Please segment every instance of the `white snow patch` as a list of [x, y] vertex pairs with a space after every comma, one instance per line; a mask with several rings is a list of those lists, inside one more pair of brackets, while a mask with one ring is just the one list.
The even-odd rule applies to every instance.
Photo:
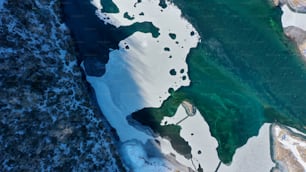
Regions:
[[[188, 21], [181, 17], [181, 11], [173, 4], [167, 1], [168, 8], [163, 9], [158, 5], [160, 1], [144, 0], [140, 3], [135, 0], [123, 1], [117, 0], [113, 0], [119, 9], [120, 13], [101, 13], [103, 7], [100, 1], [96, 0], [90, 2], [97, 8], [96, 13], [99, 18], [105, 22], [117, 27], [122, 26], [128, 26], [138, 22], [152, 22], [155, 27], [159, 28], [160, 35], [155, 39], [152, 35], [147, 33], [136, 32], [129, 37], [119, 43], [119, 49], [111, 51], [109, 55], [109, 61], [106, 65], [106, 71], [104, 75], [100, 77], [87, 76], [87, 80], [94, 88], [99, 106], [112, 126], [116, 129], [121, 141], [126, 141], [136, 139], [144, 143], [149, 139], [153, 139], [152, 135], [136, 129], [127, 122], [126, 117], [132, 113], [145, 107], [160, 107], [163, 101], [169, 97], [168, 89], [172, 88], [176, 90], [183, 86], [187, 86], [191, 83], [188, 77], [188, 68], [186, 62], [186, 58], [191, 48], [196, 47], [200, 39], [199, 35], [193, 27]], [[134, 17], [132, 21], [123, 17], [125, 12]], [[172, 147], [161, 148], [162, 152], [173, 151]], [[174, 40], [169, 36], [170, 32], [176, 34], [176, 39]], [[175, 70], [177, 75], [171, 75], [169, 70]], [[138, 15], [143, 12], [145, 15]], [[181, 69], [185, 72], [180, 73]], [[137, 2], [137, 6], [133, 5]]]
[[246, 144], [246, 145], [238, 149], [237, 149], [232, 162], [229, 166], [222, 164], [220, 167], [219, 172], [242, 172], [246, 171], [251, 172], [259, 172], [270, 171], [275, 165], [272, 160], [271, 158], [270, 141], [270, 126], [271, 124], [266, 123], [260, 128], [258, 136], [254, 137], [251, 137]]
[[93, 5], [98, 9], [96, 10], [100, 10], [99, 11], [103, 9], [102, 4], [101, 6], [101, 1], [99, 0], [93, 0], [91, 1], [92, 5]]
[[[168, 89], [172, 87], [175, 91], [182, 86], [187, 86], [191, 83], [187, 76], [188, 69], [185, 61], [191, 47], [196, 47], [200, 37], [191, 24], [181, 17], [181, 12], [177, 7], [169, 3], [168, 8], [161, 10], [162, 8], [158, 6], [159, 1], [154, 1], [144, 0], [134, 8], [135, 1], [123, 1], [115, 0], [113, 1], [118, 7], [121, 13], [113, 14], [109, 14], [103, 13], [99, 10], [95, 11], [101, 15], [109, 15], [110, 19], [100, 18], [116, 26], [130, 25], [134, 22], [148, 21], [153, 22], [154, 25], [160, 29], [160, 34], [158, 38], [154, 38], [151, 34], [146, 33], [136, 32], [132, 35], [119, 43], [119, 49], [111, 51], [109, 55], [109, 61], [106, 65], [106, 73], [101, 77], [95, 77], [87, 76], [87, 79], [95, 90], [100, 107], [110, 122], [112, 126], [116, 128], [119, 136], [122, 141], [136, 138], [144, 141], [149, 138], [143, 133], [134, 129], [126, 122], [126, 116], [136, 111], [145, 107], [160, 107], [163, 101], [169, 97]], [[144, 12], [146, 16], [137, 16], [134, 21], [127, 20], [122, 16], [126, 10], [130, 14]], [[176, 32], [178, 44], [168, 36], [170, 32]], [[91, 1], [99, 9], [101, 5], [99, 1]], [[175, 69], [177, 74], [173, 76], [169, 73], [171, 69]], [[163, 51], [167, 46], [171, 51]], [[185, 72], [183, 74], [179, 73], [182, 68]], [[185, 76], [185, 81], [181, 78]], [[193, 36], [189, 33], [194, 32]], [[130, 47], [127, 50], [126, 46]]]
[[283, 28], [290, 26], [294, 26], [304, 30], [305, 32], [306, 30], [306, 14], [304, 13], [299, 13], [293, 12], [286, 4], [281, 7], [281, 8], [283, 12], [282, 17], [281, 19]]
[[123, 160], [132, 168], [134, 172], [172, 172], [181, 171], [180, 167], [175, 166], [165, 159], [160, 157], [149, 157], [143, 147], [142, 143], [138, 141], [134, 140], [130, 140], [130, 141], [125, 142], [121, 147], [122, 154], [124, 155]]
[[166, 117], [162, 120], [161, 125], [168, 125], [172, 124], [181, 126], [180, 136], [186, 140], [193, 150], [191, 150], [192, 156], [192, 161], [190, 160], [186, 161], [186, 158], [184, 164], [193, 164], [197, 169], [200, 165], [204, 171], [214, 171], [220, 161], [218, 157], [216, 148], [219, 146], [215, 138], [211, 136], [208, 124], [198, 110], [194, 116], [188, 116], [183, 106], [181, 104], [177, 110], [176, 114], [172, 117]]
[[[295, 133], [302, 135], [306, 137], [306, 133], [304, 133], [292, 127], [288, 127], [290, 126], [287, 127]], [[281, 130], [280, 127], [277, 127], [274, 129], [278, 130], [276, 129]]]
[[[87, 76], [88, 81], [94, 89], [98, 102], [99, 106], [105, 115], [112, 127], [116, 128], [118, 134], [121, 141], [126, 141], [132, 139], [136, 139], [140, 140], [144, 143], [151, 137], [143, 132], [138, 130], [130, 125], [126, 119], [127, 115], [129, 115], [129, 113], [124, 113], [126, 112], [120, 110], [118, 106], [115, 104], [116, 99], [120, 99], [120, 96], [125, 96], [125, 93], [127, 94], [131, 94], [132, 97], [133, 92], [129, 93], [128, 89], [132, 89], [133, 85], [124, 83], [125, 82], [117, 83], [120, 85], [114, 85], [114, 87], [122, 87], [126, 89], [126, 92], [121, 93], [118, 92], [118, 94], [119, 98], [115, 97], [115, 92], [111, 92], [111, 88], [113, 88], [112, 86], [108, 86], [103, 77], [95, 77]], [[118, 65], [118, 69], [123, 69], [119, 66]], [[114, 79], [113, 81], [115, 82], [118, 80]], [[134, 100], [126, 100], [130, 102]], [[123, 76], [122, 79], [125, 79], [125, 76]], [[124, 87], [127, 86], [127, 88]]]

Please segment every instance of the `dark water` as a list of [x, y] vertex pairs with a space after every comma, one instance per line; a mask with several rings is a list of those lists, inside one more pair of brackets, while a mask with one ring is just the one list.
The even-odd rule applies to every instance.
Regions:
[[[306, 98], [306, 77], [305, 66], [297, 55], [295, 49], [283, 35], [280, 22], [281, 10], [270, 7], [266, 0], [251, 0], [244, 2], [236, 0], [173, 0], [181, 8], [186, 18], [196, 27], [202, 38], [202, 43], [190, 52], [188, 59], [189, 73], [192, 82], [190, 87], [185, 87], [176, 92], [165, 102], [161, 108], [148, 108], [135, 113], [133, 117], [142, 123], [150, 126], [157, 132], [172, 139], [173, 146], [183, 154], [188, 156], [190, 149], [186, 142], [178, 135], [180, 128], [176, 126], [161, 127], [159, 124], [163, 116], [172, 116], [181, 102], [186, 99], [195, 104], [209, 124], [212, 135], [217, 139], [219, 144], [218, 151], [220, 159], [225, 163], [230, 162], [236, 149], [246, 143], [248, 138], [258, 134], [258, 130], [264, 122], [277, 122], [298, 128], [305, 132], [306, 118], [306, 107], [303, 102]], [[154, 37], [158, 36], [158, 29], [148, 22], [138, 23], [128, 27], [117, 28], [105, 24], [95, 16], [95, 8], [91, 5], [89, 0], [62, 0], [64, 10], [65, 20], [71, 30], [80, 53], [79, 61], [85, 60], [85, 66], [91, 69], [90, 75], [101, 75], [105, 72], [98, 63], [105, 64], [108, 60], [109, 48], [117, 48], [119, 41], [127, 37], [136, 31], [151, 32]], [[118, 8], [109, 0], [102, 0], [106, 12], [116, 12]], [[164, 6], [164, 0], [159, 5]]]
[[[182, 9], [184, 15], [194, 24], [201, 35], [203, 41], [197, 48], [192, 50], [188, 57], [189, 73], [192, 83], [190, 87], [181, 88], [178, 92], [173, 93], [160, 109], [148, 108], [133, 114], [134, 118], [151, 127], [163, 135], [167, 135], [165, 128], [158, 125], [164, 115], [172, 116], [183, 99], [187, 99], [196, 105], [208, 123], [212, 134], [219, 142], [218, 153], [221, 160], [226, 163], [230, 162], [236, 149], [246, 143], [247, 139], [258, 134], [258, 130], [264, 122], [277, 122], [298, 128], [305, 132], [306, 118], [306, 107], [304, 103], [306, 99], [306, 73], [305, 66], [292, 45], [283, 35], [280, 21], [281, 13], [280, 9], [272, 8], [266, 0], [250, 0], [246, 2], [235, 0], [194, 0], [190, 1], [180, 0], [173, 1]], [[180, 152], [186, 154], [190, 148], [177, 146], [185, 141], [177, 139], [178, 135], [172, 135], [174, 147], [180, 147]]]
[[[137, 31], [145, 33], [152, 33], [152, 37], [157, 37], [159, 29], [154, 26], [151, 22], [134, 23], [133, 25], [129, 26], [124, 26], [117, 28], [111, 25], [105, 23], [96, 16], [95, 12], [96, 8], [90, 3], [90, 0], [63, 0], [62, 4], [64, 19], [66, 23], [70, 29], [74, 38], [76, 46], [80, 54], [78, 58], [79, 63], [83, 61], [85, 62], [85, 66], [88, 70], [86, 74], [94, 76], [100, 76], [104, 74], [105, 70], [102, 66], [108, 62], [109, 49], [118, 49], [118, 43], [132, 34]], [[108, 8], [104, 8], [104, 11], [111, 12], [117, 12], [117, 7], [109, 0], [105, 0], [101, 2], [106, 4]], [[97, 65], [97, 63], [101, 63], [101, 65]]]

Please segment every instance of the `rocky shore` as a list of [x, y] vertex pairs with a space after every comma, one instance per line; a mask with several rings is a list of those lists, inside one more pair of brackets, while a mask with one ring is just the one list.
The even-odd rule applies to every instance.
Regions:
[[69, 31], [61, 18], [60, 0], [41, 1], [37, 0], [26, 0], [22, 1], [5, 1], [0, 11], [0, 140], [0, 171], [125, 171], [116, 149], [116, 140], [110, 127], [100, 112], [92, 102], [88, 94], [88, 87], [82, 79], [82, 74], [77, 62], [73, 43]]
[[304, 60], [306, 60], [306, 24], [302, 24], [305, 23], [306, 19], [306, 0], [273, 0], [274, 5], [276, 6], [280, 6], [282, 9], [283, 13], [282, 18], [282, 22], [285, 35], [288, 37], [297, 44], [298, 49], [300, 53]]
[[303, 135], [285, 126], [282, 126], [278, 124], [273, 124], [271, 128], [272, 153], [272, 158], [276, 161], [277, 165], [273, 170], [273, 172], [285, 171], [290, 172], [305, 172], [306, 168], [306, 142], [305, 135]]
[[183, 106], [185, 110], [189, 117], [190, 116], [194, 116], [195, 115], [197, 110], [195, 106], [189, 102], [187, 101], [183, 101], [182, 103], [182, 107]]
[[281, 5], [288, 4], [288, 5], [292, 10], [296, 12], [300, 12], [305, 13], [306, 9], [306, 1], [304, 0], [273, 0], [274, 5], [277, 6]]
[[[306, 145], [305, 134], [302, 134], [288, 127], [277, 124], [272, 124], [271, 129], [271, 141], [272, 157], [277, 165], [272, 171], [275, 172], [283, 171], [294, 172], [306, 172]], [[298, 49], [302, 57], [306, 62], [306, 0], [273, 0], [275, 6], [280, 6], [283, 12], [282, 17], [282, 23], [284, 32], [286, 36], [296, 43]]]
[[286, 35], [288, 37], [294, 41], [297, 45], [298, 49], [301, 53], [305, 59], [306, 61], [306, 31], [300, 28], [292, 26], [291, 26], [284, 28], [284, 32]]

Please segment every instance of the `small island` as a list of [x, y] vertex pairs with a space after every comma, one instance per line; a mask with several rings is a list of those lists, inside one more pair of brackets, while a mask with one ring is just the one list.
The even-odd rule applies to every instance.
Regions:
[[188, 101], [184, 101], [183, 100], [182, 105], [189, 117], [190, 116], [194, 116], [196, 114], [197, 110], [195, 106], [189, 102]]

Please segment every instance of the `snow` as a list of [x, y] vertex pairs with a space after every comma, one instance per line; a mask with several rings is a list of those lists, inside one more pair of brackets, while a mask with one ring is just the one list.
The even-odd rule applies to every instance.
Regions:
[[[304, 133], [294, 128], [291, 127], [287, 127], [295, 133], [302, 135], [306, 137], [306, 133]], [[274, 129], [278, 130], [276, 129], [281, 130], [280, 127], [277, 127]], [[305, 51], [306, 51], [306, 50], [305, 49]]]
[[[158, 38], [154, 38], [151, 34], [145, 33], [137, 32], [119, 43], [119, 49], [111, 51], [109, 55], [110, 59], [106, 66], [106, 74], [99, 79], [98, 77], [88, 77], [89, 81], [97, 80], [104, 83], [108, 89], [113, 102], [114, 107], [124, 115], [128, 115], [135, 111], [145, 107], [160, 107], [163, 101], [169, 97], [168, 89], [172, 87], [175, 91], [182, 86], [187, 86], [191, 83], [187, 76], [188, 69], [185, 61], [190, 49], [196, 46], [199, 40], [199, 36], [195, 31], [191, 24], [181, 17], [181, 12], [175, 5], [169, 4], [168, 8], [161, 10], [162, 8], [158, 6], [159, 1], [143, 1], [134, 8], [134, 1], [112, 1], [120, 8], [120, 13], [111, 14], [103, 13], [99, 9], [103, 8], [99, 1], [93, 0], [92, 4], [97, 7], [97, 13], [102, 20], [117, 27], [130, 25], [136, 22], [140, 22], [147, 21], [151, 22], [160, 29], [160, 34]], [[135, 20], [129, 20], [123, 17], [126, 10], [131, 15], [135, 16]], [[172, 40], [168, 35], [173, 32], [177, 34], [177, 40]], [[169, 73], [171, 69], [177, 70], [177, 75], [173, 76]], [[181, 69], [185, 71], [183, 74], [178, 74]], [[168, 52], [163, 49], [167, 47], [171, 50]], [[137, 15], [142, 12], [146, 14], [143, 16]], [[196, 34], [192, 36], [190, 34], [192, 31]], [[185, 81], [181, 78], [185, 76]], [[129, 49], [124, 48], [128, 45]]]
[[[134, 23], [147, 21], [152, 22], [155, 27], [159, 28], [159, 35], [156, 39], [149, 33], [136, 32], [124, 40], [119, 43], [119, 49], [112, 50], [109, 55], [109, 61], [106, 65], [106, 71], [104, 75], [100, 77], [86, 76], [87, 80], [94, 89], [99, 106], [110, 123], [117, 131], [120, 140], [124, 142], [136, 139], [145, 144], [149, 139], [153, 139], [153, 136], [147, 132], [138, 130], [129, 124], [126, 119], [132, 113], [145, 107], [160, 107], [163, 101], [167, 99], [170, 95], [168, 92], [169, 88], [176, 90], [183, 86], [187, 86], [191, 83], [188, 77], [188, 68], [186, 62], [186, 58], [191, 48], [196, 47], [201, 38], [193, 27], [188, 21], [181, 17], [181, 12], [174, 4], [167, 2], [168, 7], [163, 9], [158, 5], [159, 1], [144, 0], [133, 7], [137, 1], [127, 1], [113, 0], [121, 12], [109, 14], [101, 12], [102, 4], [97, 0], [92, 0], [92, 4], [97, 8], [96, 13], [98, 17], [106, 23], [112, 24], [117, 27], [122, 26], [128, 26]], [[133, 20], [124, 19], [124, 12], [128, 12], [130, 16], [134, 16]], [[174, 40], [168, 35], [171, 33], [176, 33], [176, 39]], [[176, 71], [177, 75], [171, 75], [169, 71], [173, 69]], [[166, 152], [172, 150], [168, 146], [166, 150], [162, 148]], [[170, 51], [164, 49], [169, 47]], [[143, 12], [145, 15], [138, 15]], [[183, 68], [184, 72], [180, 72]], [[182, 77], [186, 77], [185, 81]]]
[[[180, 136], [186, 140], [193, 150], [191, 150], [192, 156], [192, 160], [185, 160], [184, 164], [189, 164], [187, 163], [193, 164], [197, 168], [200, 164], [204, 171], [214, 171], [220, 161], [218, 157], [216, 148], [219, 146], [215, 138], [211, 136], [208, 124], [198, 110], [194, 116], [190, 116], [182, 121], [187, 115], [186, 111], [182, 105], [180, 105], [177, 110], [177, 111], [173, 117], [164, 117], [160, 125], [165, 125], [176, 124], [180, 126], [181, 128]], [[199, 155], [198, 151], [202, 151]]]
[[293, 12], [286, 4], [281, 7], [281, 8], [283, 12], [282, 18], [281, 19], [283, 28], [290, 26], [294, 26], [304, 30], [305, 32], [306, 30], [306, 14], [304, 13], [299, 13]]
[[[116, 129], [121, 140], [126, 143], [122, 146], [123, 154], [130, 167], [136, 171], [169, 171], [171, 165], [164, 166], [167, 162], [158, 158], [152, 160], [148, 158], [142, 144], [153, 138], [148, 132], [138, 130], [132, 126], [126, 121], [126, 117], [132, 113], [145, 107], [160, 107], [163, 101], [169, 97], [168, 89], [172, 88], [176, 90], [183, 86], [187, 86], [191, 83], [187, 76], [188, 68], [185, 61], [190, 48], [196, 47], [200, 39], [198, 34], [190, 23], [181, 17], [181, 11], [174, 5], [167, 2], [168, 7], [163, 9], [158, 5], [159, 1], [153, 1], [145, 0], [140, 3], [134, 3], [138, 1], [125, 1], [113, 0], [119, 9], [120, 13], [102, 13], [103, 6], [100, 1], [94, 0], [91, 3], [97, 8], [96, 13], [98, 17], [106, 23], [113, 25], [117, 27], [124, 26], [128, 26], [136, 22], [150, 21], [159, 29], [160, 34], [156, 39], [149, 33], [136, 32], [129, 37], [119, 43], [119, 49], [112, 50], [109, 55], [109, 61], [106, 65], [106, 73], [100, 77], [87, 76], [87, 79], [95, 90], [99, 105], [112, 126]], [[218, 145], [216, 140], [211, 136], [209, 128], [205, 120], [198, 111], [195, 116], [189, 117], [178, 124], [182, 128], [180, 134], [188, 143], [192, 148], [192, 160], [187, 159], [173, 150], [169, 141], [158, 137], [161, 145], [160, 150], [164, 155], [174, 154], [177, 161], [186, 166], [195, 169], [200, 164], [204, 171], [214, 171], [219, 163], [219, 160], [216, 149]], [[259, 136], [251, 138], [245, 146], [238, 149], [230, 166], [222, 164], [219, 171], [248, 171], [251, 169], [258, 171], [269, 171], [274, 165], [270, 156], [269, 129], [269, 124], [265, 124], [260, 131]], [[181, 104], [173, 118], [165, 117], [161, 123], [161, 125], [175, 124], [188, 115]], [[123, 17], [126, 12], [135, 19], [130, 20]], [[170, 32], [176, 34], [176, 39], [174, 40], [169, 36]], [[171, 69], [175, 69], [177, 74], [173, 76], [169, 73]], [[171, 51], [164, 51], [164, 47], [168, 47]], [[184, 73], [180, 75], [180, 69], [184, 69]], [[188, 78], [185, 80], [181, 79], [184, 75]], [[135, 139], [141, 142], [135, 143]], [[143, 12], [145, 15], [138, 15]], [[255, 162], [251, 160], [259, 159]], [[194, 32], [193, 37], [191, 32]]]
[[260, 128], [258, 136], [254, 137], [252, 137], [248, 140], [247, 144], [242, 147], [237, 149], [232, 162], [229, 166], [222, 164], [219, 169], [219, 172], [233, 172], [246, 171], [250, 172], [269, 171], [275, 166], [271, 158], [270, 141], [270, 125], [272, 124], [266, 123]]
[[[103, 82], [103, 78], [98, 78], [87, 76], [87, 79], [94, 89], [94, 90], [98, 90], [95, 92], [98, 102], [99, 106], [107, 118], [107, 119], [112, 126], [113, 127], [117, 130], [117, 133], [121, 141], [127, 141], [127, 140], [136, 138], [144, 142], [146, 142], [150, 137], [151, 136], [145, 134], [144, 132], [140, 131], [128, 124], [128, 122], [126, 118], [128, 114], [123, 113], [117, 106], [113, 100], [113, 94], [112, 96], [109, 88], [105, 82]], [[117, 86], [121, 86], [123, 85], [119, 85]]]
[[103, 8], [100, 2], [100, 0], [92, 0], [91, 3], [98, 9], [96, 10], [100, 10], [99, 11]]
[[126, 142], [121, 146], [121, 150], [123, 157], [122, 157], [126, 164], [135, 172], [174, 172], [184, 170], [185, 169], [181, 169], [179, 166], [175, 166], [165, 159], [161, 157], [149, 157], [144, 149], [144, 147], [141, 142], [140, 142], [136, 140], [131, 140]]

